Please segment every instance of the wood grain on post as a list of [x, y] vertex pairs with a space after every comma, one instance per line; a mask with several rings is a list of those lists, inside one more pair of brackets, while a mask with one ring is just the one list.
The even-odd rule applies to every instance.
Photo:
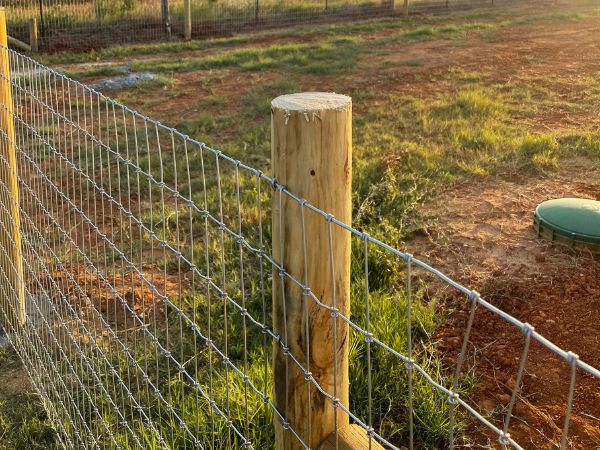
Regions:
[[185, 40], [190, 40], [192, 36], [192, 19], [191, 0], [184, 0], [184, 36]]
[[[351, 222], [352, 103], [350, 97], [328, 93], [303, 93], [278, 97], [272, 103], [272, 156], [273, 174], [278, 183], [296, 195], [347, 224]], [[350, 311], [350, 275], [351, 235], [282, 193], [275, 191], [273, 197], [273, 257], [295, 279], [307, 286], [322, 303], [335, 307], [348, 318]], [[273, 328], [301, 364], [309, 370], [322, 388], [347, 407], [349, 402], [348, 369], [348, 327], [339, 317], [334, 320], [330, 311], [319, 306], [295, 284], [273, 271]], [[318, 392], [280, 346], [275, 344], [273, 359], [275, 405], [290, 426], [310, 448], [317, 448], [333, 432], [348, 425], [348, 416], [329, 399]], [[275, 445], [276, 450], [295, 450], [305, 447], [276, 420]], [[304, 213], [304, 228], [302, 224], [302, 209]], [[331, 254], [334, 269], [332, 274]]]
[[25, 296], [23, 272], [20, 225], [19, 199], [17, 173], [17, 163], [15, 145], [15, 136], [13, 118], [13, 104], [10, 77], [10, 66], [6, 20], [6, 14], [4, 8], [0, 8], [0, 128], [0, 153], [3, 157], [0, 161], [0, 222], [0, 269], [0, 322], [8, 321], [13, 328], [24, 323], [25, 319]]

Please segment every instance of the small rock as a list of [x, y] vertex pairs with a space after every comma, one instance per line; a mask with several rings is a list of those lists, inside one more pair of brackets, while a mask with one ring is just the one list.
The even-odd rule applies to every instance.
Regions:
[[524, 416], [526, 413], [528, 409], [526, 405], [522, 402], [518, 402], [515, 404], [514, 411], [515, 413], [520, 416]]
[[511, 395], [507, 394], [500, 394], [498, 397], [498, 399], [501, 403], [505, 405], [509, 403], [511, 398]]
[[515, 380], [514, 376], [510, 376], [506, 382], [508, 389], [512, 391], [514, 389], [515, 383], [516, 380]]

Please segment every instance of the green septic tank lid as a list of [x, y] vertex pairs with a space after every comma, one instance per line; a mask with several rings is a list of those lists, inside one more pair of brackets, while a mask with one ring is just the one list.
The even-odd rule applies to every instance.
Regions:
[[553, 237], [561, 237], [576, 242], [591, 244], [594, 246], [600, 246], [600, 202], [595, 200], [572, 198], [562, 198], [543, 202], [536, 208], [534, 216], [534, 221], [540, 233], [544, 231], [550, 231]]

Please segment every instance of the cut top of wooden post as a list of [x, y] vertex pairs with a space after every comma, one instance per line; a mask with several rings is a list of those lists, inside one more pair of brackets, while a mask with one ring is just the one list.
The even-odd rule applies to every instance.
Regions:
[[304, 92], [279, 96], [272, 101], [273, 108], [291, 112], [305, 113], [332, 110], [343, 111], [350, 107], [353, 100], [349, 97], [341, 94], [321, 92]]

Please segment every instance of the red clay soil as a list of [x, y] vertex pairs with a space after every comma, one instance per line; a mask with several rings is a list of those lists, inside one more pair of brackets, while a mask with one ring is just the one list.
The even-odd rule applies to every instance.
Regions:
[[[547, 90], [558, 95], [565, 105], [579, 103], [592, 95], [585, 77], [594, 77], [600, 70], [600, 17], [593, 16], [575, 21], [552, 22], [495, 29], [491, 31], [473, 30], [459, 40], [444, 39], [412, 43], [400, 42], [388, 45], [383, 53], [364, 56], [359, 63], [367, 69], [348, 74], [331, 76], [294, 74], [293, 80], [306, 89], [342, 92], [360, 92], [373, 91], [387, 95], [411, 95], [426, 99], [455, 89], [457, 72], [474, 73], [488, 83], [516, 83], [543, 92]], [[258, 85], [287, 77], [286, 72], [274, 70], [251, 72], [227, 69], [170, 74], [177, 80], [175, 87], [168, 86], [161, 92], [153, 88], [152, 96], [140, 96], [138, 91], [123, 91], [118, 94], [126, 103], [170, 125], [175, 125], [173, 117], [179, 121], [195, 117], [200, 113], [220, 115], [235, 114], [240, 107], [240, 94], [253, 89]], [[522, 123], [529, 124], [532, 130], [557, 131], [591, 126], [600, 122], [600, 115], [585, 108], [566, 108], [556, 102], [540, 102], [534, 111], [528, 111], [525, 117], [515, 117]], [[225, 105], [209, 106], [204, 101], [215, 93], [226, 99]], [[354, 108], [357, 115], [363, 114], [372, 102], [357, 101]], [[285, 37], [274, 36], [268, 41], [271, 45], [291, 41]], [[215, 53], [214, 49], [193, 52], [195, 57], [200, 58]], [[210, 85], [205, 84], [206, 79], [212, 80]], [[418, 61], [413, 65], [406, 63], [410, 61]]]
[[162, 295], [170, 297], [187, 288], [189, 282], [181, 275], [170, 273], [165, 274], [158, 268], [145, 267], [143, 271], [145, 282], [137, 273], [111, 276], [100, 279], [93, 273], [84, 270], [72, 272], [69, 278], [63, 271], [51, 275], [60, 288], [61, 294], [65, 296], [68, 301], [81, 308], [87, 318], [96, 329], [101, 330], [105, 328], [97, 314], [102, 314], [104, 321], [118, 329], [126, 329], [130, 327], [136, 327], [140, 324], [133, 316], [132, 311], [143, 321], [147, 323], [164, 320], [164, 312], [163, 303], [158, 295], [150, 288], [149, 283]]
[[[555, 197], [574, 196], [600, 199], [600, 166], [585, 159], [560, 161], [561, 168], [555, 172], [529, 178], [468, 180], [444, 193], [425, 207], [439, 224], [428, 235], [408, 242], [408, 249], [417, 256], [482, 294], [485, 299], [530, 325], [563, 349], [577, 353], [582, 360], [600, 368], [600, 257], [554, 246], [538, 239], [532, 224], [532, 212], [539, 202]], [[303, 87], [344, 92], [370, 89], [387, 94], [411, 95], [427, 99], [456, 88], [451, 71], [477, 72], [485, 82], [501, 84], [515, 82], [557, 93], [565, 103], [579, 104], [591, 95], [585, 77], [596, 77], [600, 69], [600, 18], [546, 23], [495, 30], [487, 37], [479, 30], [458, 41], [441, 40], [410, 44], [402, 43], [383, 56], [378, 55], [360, 63], [378, 69], [341, 76], [319, 77], [303, 76], [296, 80]], [[535, 342], [530, 350], [520, 395], [509, 430], [513, 438], [525, 449], [556, 449], [561, 439], [571, 369], [566, 362]], [[470, 339], [467, 369], [476, 376], [471, 402], [497, 426], [501, 426], [505, 408], [509, 401], [525, 339], [520, 330], [479, 307]], [[126, 102], [169, 124], [176, 119], [192, 118], [199, 113], [230, 114], [240, 107], [240, 85], [246, 90], [286, 75], [275, 70], [249, 74], [228, 69], [209, 73], [197, 72], [174, 75], [179, 81], [174, 89], [166, 88], [163, 95], [153, 91], [152, 104], [137, 92], [121, 93]], [[586, 450], [600, 449], [600, 383], [579, 369], [569, 432], [568, 448]], [[589, 108], [563, 108], [555, 102], [539, 103], [536, 110], [515, 119], [532, 130], [561, 131], [591, 127], [600, 124], [600, 114]], [[462, 342], [470, 304], [466, 299], [438, 283], [428, 283], [432, 295], [441, 299], [450, 317], [435, 336], [450, 365], [454, 363]], [[472, 438], [468, 448], [499, 448], [497, 436], [473, 423], [468, 430]], [[226, 106], [206, 107], [201, 104], [213, 93], [201, 82], [204, 75], [213, 79], [215, 92], [227, 99]], [[372, 102], [357, 102], [355, 110], [359, 116]], [[405, 63], [412, 59], [421, 61], [416, 67]], [[390, 62], [386, 67], [378, 68], [384, 59]]]
[[[532, 224], [532, 212], [539, 202], [552, 198], [573, 196], [600, 199], [600, 166], [585, 159], [576, 159], [564, 164], [557, 174], [529, 179], [480, 181], [456, 186], [426, 206], [440, 224], [425, 238], [418, 238], [408, 244], [413, 253], [481, 294], [483, 298], [522, 321], [530, 323], [536, 330], [566, 351], [574, 351], [584, 362], [600, 368], [600, 258], [539, 240]], [[571, 370], [566, 362], [538, 343], [533, 343], [528, 357], [521, 390], [509, 431], [512, 437], [525, 449], [557, 449], [562, 434]], [[525, 340], [519, 329], [481, 307], [477, 310], [470, 340], [467, 370], [474, 372], [476, 380], [471, 400], [482, 413], [500, 428], [509, 402]], [[600, 381], [579, 369], [576, 374], [576, 387], [569, 431], [569, 449], [600, 449]], [[431, 295], [441, 298], [450, 316], [434, 337], [449, 366], [455, 364], [462, 342], [469, 313], [470, 302], [439, 284], [430, 284]], [[500, 448], [496, 435], [472, 423], [469, 431], [473, 440], [487, 448]]]

